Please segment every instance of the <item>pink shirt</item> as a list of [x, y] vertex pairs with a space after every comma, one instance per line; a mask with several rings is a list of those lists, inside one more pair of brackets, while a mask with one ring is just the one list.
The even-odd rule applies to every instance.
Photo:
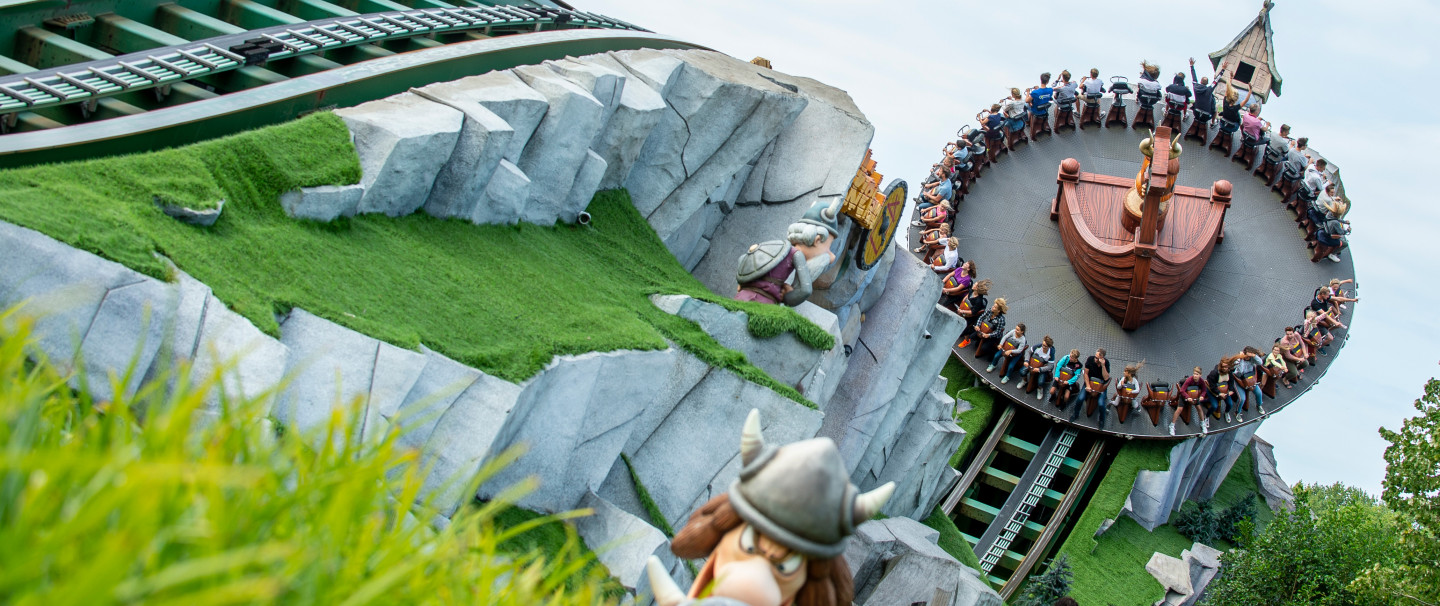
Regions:
[[1253, 139], [1259, 139], [1263, 124], [1261, 119], [1254, 115], [1247, 112], [1241, 116], [1241, 130]]

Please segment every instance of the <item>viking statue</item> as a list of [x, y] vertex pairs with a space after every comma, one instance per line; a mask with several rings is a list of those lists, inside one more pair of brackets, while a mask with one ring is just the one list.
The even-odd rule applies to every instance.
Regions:
[[824, 272], [835, 258], [830, 249], [831, 244], [838, 235], [837, 221], [843, 200], [837, 199], [832, 203], [816, 201], [800, 220], [788, 226], [787, 241], [776, 240], [753, 245], [739, 259], [737, 277], [739, 285], [735, 298], [739, 300], [796, 306], [802, 303], [811, 295], [813, 278]]
[[763, 442], [758, 411], [752, 409], [744, 425], [740, 445], [742, 470], [727, 492], [714, 497], [693, 514], [671, 543], [672, 552], [685, 559], [708, 558], [687, 595], [681, 592], [658, 559], [652, 556], [646, 568], [657, 606], [740, 604], [751, 606], [823, 606], [853, 603], [853, 577], [842, 555], [847, 538], [857, 525], [878, 514], [895, 489], [893, 481], [863, 494], [850, 481], [836, 444], [828, 438], [811, 439], [777, 447]]

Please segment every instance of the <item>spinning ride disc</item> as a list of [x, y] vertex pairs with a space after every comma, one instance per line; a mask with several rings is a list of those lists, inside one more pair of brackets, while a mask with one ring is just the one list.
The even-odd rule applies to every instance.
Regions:
[[878, 222], [875, 227], [862, 233], [862, 245], [857, 249], [856, 264], [859, 269], [868, 270], [878, 262], [890, 245], [898, 228], [908, 192], [908, 186], [904, 180], [897, 179], [891, 181], [885, 191], [885, 201]]

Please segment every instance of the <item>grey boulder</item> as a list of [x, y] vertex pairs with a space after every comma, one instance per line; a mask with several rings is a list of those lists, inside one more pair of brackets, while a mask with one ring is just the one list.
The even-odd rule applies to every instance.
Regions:
[[411, 214], [425, 203], [436, 177], [454, 150], [464, 119], [462, 112], [411, 93], [401, 94], [334, 111], [345, 123], [353, 135], [362, 170], [362, 184], [366, 190], [357, 207], [358, 213], [381, 213], [396, 217]]
[[480, 103], [474, 93], [475, 88], [464, 79], [458, 81], [433, 84], [411, 91], [420, 96], [463, 112], [464, 120], [453, 152], [438, 174], [424, 207], [426, 213], [440, 218], [457, 217], [467, 219], [485, 215], [476, 208], [483, 198], [486, 187], [516, 134], [505, 120]]
[[565, 207], [566, 198], [573, 186], [577, 170], [585, 159], [588, 147], [603, 127], [604, 106], [587, 91], [551, 70], [541, 66], [520, 66], [511, 70], [534, 90], [545, 96], [550, 108], [535, 130], [516, 164], [528, 175], [544, 176], [543, 182], [531, 188], [522, 215], [522, 220], [539, 225], [550, 225], [556, 221], [573, 222], [579, 210]]
[[474, 101], [497, 115], [509, 125], [514, 133], [503, 155], [506, 160], [518, 164], [524, 149], [549, 108], [548, 98], [531, 88], [509, 69], [463, 78], [449, 84], [463, 90], [466, 98]]
[[934, 606], [1003, 606], [1003, 599], [979, 578], [978, 574], [938, 547], [938, 533], [914, 520], [901, 517], [865, 522], [857, 527], [846, 548], [845, 557], [854, 578], [855, 602], [857, 606], [925, 603]]
[[488, 183], [469, 220], [477, 224], [514, 224], [520, 221], [532, 187], [532, 181], [526, 174], [508, 160], [501, 160]]
[[355, 215], [366, 190], [362, 184], [336, 186], [332, 185], [302, 188], [282, 193], [279, 201], [286, 214], [295, 218], [329, 222], [339, 217]]

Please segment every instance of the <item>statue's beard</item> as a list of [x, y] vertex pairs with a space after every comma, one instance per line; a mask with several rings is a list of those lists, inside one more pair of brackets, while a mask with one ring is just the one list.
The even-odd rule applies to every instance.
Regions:
[[806, 265], [812, 277], [817, 276], [827, 270], [830, 263], [830, 256], [827, 254], [822, 254], [806, 261]]

